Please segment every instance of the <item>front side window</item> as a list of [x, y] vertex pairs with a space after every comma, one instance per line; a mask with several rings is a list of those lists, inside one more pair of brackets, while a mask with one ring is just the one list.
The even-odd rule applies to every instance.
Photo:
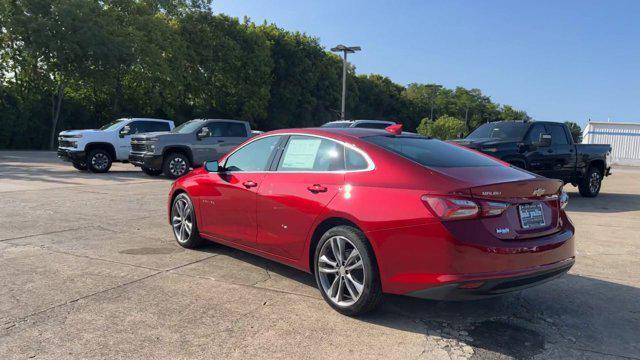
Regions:
[[552, 140], [552, 144], [557, 145], [566, 145], [569, 143], [563, 126], [559, 125], [549, 125], [548, 123], [547, 128], [552, 137], [551, 142]]
[[225, 163], [225, 171], [245, 172], [266, 171], [269, 165], [269, 161], [277, 145], [281, 138], [281, 136], [270, 136], [250, 142], [229, 156]]
[[294, 135], [296, 136], [291, 136], [281, 157], [277, 170], [286, 172], [307, 171], [339, 171], [344, 170], [344, 158], [343, 160], [344, 149], [342, 145], [332, 140], [309, 136]]
[[534, 144], [539, 143], [541, 134], [545, 134], [546, 132], [544, 125], [538, 124], [537, 125], [533, 125], [530, 131], [529, 132], [527, 139], [528, 139], [530, 143]]
[[425, 166], [432, 167], [475, 167], [502, 166], [499, 162], [482, 155], [461, 147], [438, 140], [421, 137], [389, 136], [380, 135], [361, 138], [364, 140]]

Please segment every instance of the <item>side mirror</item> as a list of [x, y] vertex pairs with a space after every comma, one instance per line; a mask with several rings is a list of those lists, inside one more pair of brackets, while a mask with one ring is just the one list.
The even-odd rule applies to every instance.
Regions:
[[119, 135], [122, 139], [125, 135], [129, 135], [131, 131], [131, 129], [129, 125], [126, 125], [120, 130]]
[[201, 140], [207, 137], [209, 137], [211, 136], [211, 132], [210, 131], [207, 127], [204, 127], [198, 131], [197, 136], [198, 140]]
[[209, 172], [218, 172], [222, 170], [222, 169], [219, 165], [218, 161], [205, 161], [204, 166], [205, 169]]
[[540, 147], [549, 147], [551, 144], [552, 137], [551, 134], [547, 134], [544, 133], [540, 134], [538, 144], [536, 144]]

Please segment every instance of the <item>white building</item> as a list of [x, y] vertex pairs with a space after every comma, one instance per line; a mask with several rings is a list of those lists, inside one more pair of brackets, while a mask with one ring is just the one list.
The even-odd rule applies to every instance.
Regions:
[[583, 131], [583, 143], [588, 144], [610, 144], [612, 147], [611, 159], [613, 164], [640, 166], [640, 123], [614, 122], [609, 122], [589, 121]]

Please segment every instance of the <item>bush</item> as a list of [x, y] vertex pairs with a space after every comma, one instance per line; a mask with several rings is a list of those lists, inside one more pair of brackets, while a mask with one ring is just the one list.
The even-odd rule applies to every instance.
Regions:
[[465, 125], [464, 122], [454, 117], [448, 116], [443, 116], [432, 122], [428, 118], [422, 119], [417, 130], [419, 134], [430, 137], [445, 140], [457, 138], [459, 133], [464, 133], [465, 129]]

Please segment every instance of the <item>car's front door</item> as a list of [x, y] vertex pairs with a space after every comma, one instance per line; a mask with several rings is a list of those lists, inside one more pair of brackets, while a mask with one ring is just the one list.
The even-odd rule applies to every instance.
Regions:
[[528, 149], [525, 155], [527, 162], [527, 170], [545, 176], [549, 175], [553, 170], [553, 163], [550, 152], [551, 148], [550, 146], [542, 145], [540, 142], [540, 138], [542, 134], [548, 134], [544, 124], [533, 124], [529, 130], [526, 139]]
[[265, 170], [269, 167], [281, 136], [269, 136], [250, 142], [226, 158], [223, 164], [223, 171], [207, 174], [203, 179], [202, 193], [199, 197], [200, 205], [200, 228], [203, 233], [225, 240], [247, 246], [254, 247], [256, 242], [257, 225], [256, 212], [256, 195], [266, 175]]
[[291, 135], [278, 160], [276, 170], [268, 173], [258, 191], [257, 215], [258, 219], [258, 236], [257, 245], [260, 249], [275, 255], [291, 259], [297, 259], [301, 256], [310, 229], [317, 217], [338, 192], [344, 181], [344, 151], [342, 145], [330, 139], [311, 136]]

